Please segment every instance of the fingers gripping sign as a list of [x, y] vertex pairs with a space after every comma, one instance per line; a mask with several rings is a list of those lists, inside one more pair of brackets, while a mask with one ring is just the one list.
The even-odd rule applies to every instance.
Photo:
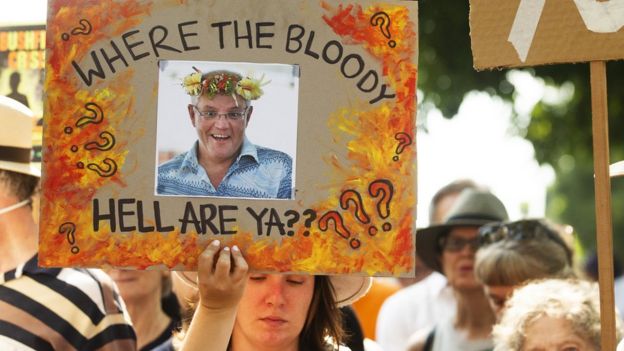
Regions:
[[197, 282], [199, 293], [199, 304], [191, 323], [181, 349], [182, 351], [205, 350], [205, 340], [211, 340], [211, 350], [226, 350], [233, 330], [237, 307], [244, 291], [247, 279], [248, 265], [241, 252], [237, 246], [230, 247], [226, 246], [222, 247], [220, 241], [216, 240], [207, 246], [200, 256], [198, 262]]
[[199, 258], [198, 273], [198, 279], [200, 302], [203, 307], [216, 310], [231, 308], [236, 307], [243, 293], [247, 279], [248, 266], [240, 250], [236, 245], [231, 248], [227, 246], [222, 248], [219, 241], [215, 240], [206, 248]]

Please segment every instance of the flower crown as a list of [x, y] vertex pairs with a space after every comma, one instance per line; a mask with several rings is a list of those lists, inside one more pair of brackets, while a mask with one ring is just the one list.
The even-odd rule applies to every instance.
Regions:
[[246, 100], [255, 100], [261, 97], [264, 93], [261, 87], [271, 82], [269, 81], [264, 82], [264, 74], [259, 80], [248, 76], [242, 79], [240, 75], [228, 73], [220, 73], [213, 75], [204, 75], [198, 68], [192, 67], [196, 71], [183, 78], [182, 85], [188, 95], [193, 96], [207, 95], [210, 99], [218, 94], [225, 95], [231, 95], [238, 94]]

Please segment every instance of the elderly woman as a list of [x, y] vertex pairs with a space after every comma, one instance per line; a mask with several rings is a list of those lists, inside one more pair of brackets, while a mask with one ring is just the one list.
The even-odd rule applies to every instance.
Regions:
[[476, 255], [475, 275], [479, 281], [483, 283], [486, 294], [492, 308], [499, 317], [505, 303], [515, 288], [531, 280], [549, 278], [574, 278], [572, 263], [572, 251], [552, 225], [541, 219], [533, 220], [523, 220], [506, 223], [494, 223], [480, 227], [481, 246]]
[[[513, 295], [508, 301], [500, 323], [494, 327], [493, 334], [495, 346], [494, 351], [523, 351], [556, 350], [600, 351], [600, 312], [598, 284], [577, 280], [566, 280], [552, 279], [532, 283], [516, 290]], [[618, 341], [622, 334], [621, 323], [618, 317], [616, 329]]]

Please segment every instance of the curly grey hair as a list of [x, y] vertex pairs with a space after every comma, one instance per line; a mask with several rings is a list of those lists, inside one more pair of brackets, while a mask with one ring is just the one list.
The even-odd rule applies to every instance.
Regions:
[[[523, 351], [527, 328], [534, 322], [542, 317], [561, 318], [566, 320], [571, 324], [576, 335], [584, 339], [593, 346], [595, 351], [600, 351], [600, 317], [599, 292], [597, 284], [575, 279], [564, 280], [556, 279], [549, 279], [532, 283], [516, 290], [513, 295], [507, 302], [505, 311], [501, 320], [493, 329], [494, 351]], [[617, 339], [621, 339], [622, 333], [621, 321], [618, 316], [616, 320]]]

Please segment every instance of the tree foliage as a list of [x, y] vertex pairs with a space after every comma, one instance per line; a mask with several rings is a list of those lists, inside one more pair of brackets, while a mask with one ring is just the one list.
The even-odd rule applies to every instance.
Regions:
[[[523, 69], [544, 80], [548, 86], [560, 87], [566, 85], [572, 87], [571, 98], [563, 103], [555, 103], [541, 99], [533, 109], [528, 126], [518, 129], [518, 133], [526, 138], [533, 144], [538, 162], [551, 164], [556, 174], [556, 181], [549, 191], [546, 215], [555, 220], [573, 225], [585, 247], [591, 249], [595, 248], [595, 224], [591, 112], [591, 90], [589, 82], [589, 63], [578, 63], [541, 66]], [[459, 1], [451, 3], [437, 0], [420, 0], [419, 5], [419, 88], [424, 94], [424, 105], [433, 104], [449, 119], [456, 114], [465, 95], [472, 90], [486, 91], [512, 102], [517, 93], [507, 77], [507, 70], [497, 70], [478, 72], [473, 69], [469, 32], [469, 1]], [[610, 158], [613, 162], [624, 159], [624, 86], [621, 82], [624, 72], [624, 65], [622, 61], [607, 63], [610, 135]], [[624, 241], [619, 234], [624, 231], [624, 179], [613, 179], [614, 241], [617, 252], [624, 252]]]

